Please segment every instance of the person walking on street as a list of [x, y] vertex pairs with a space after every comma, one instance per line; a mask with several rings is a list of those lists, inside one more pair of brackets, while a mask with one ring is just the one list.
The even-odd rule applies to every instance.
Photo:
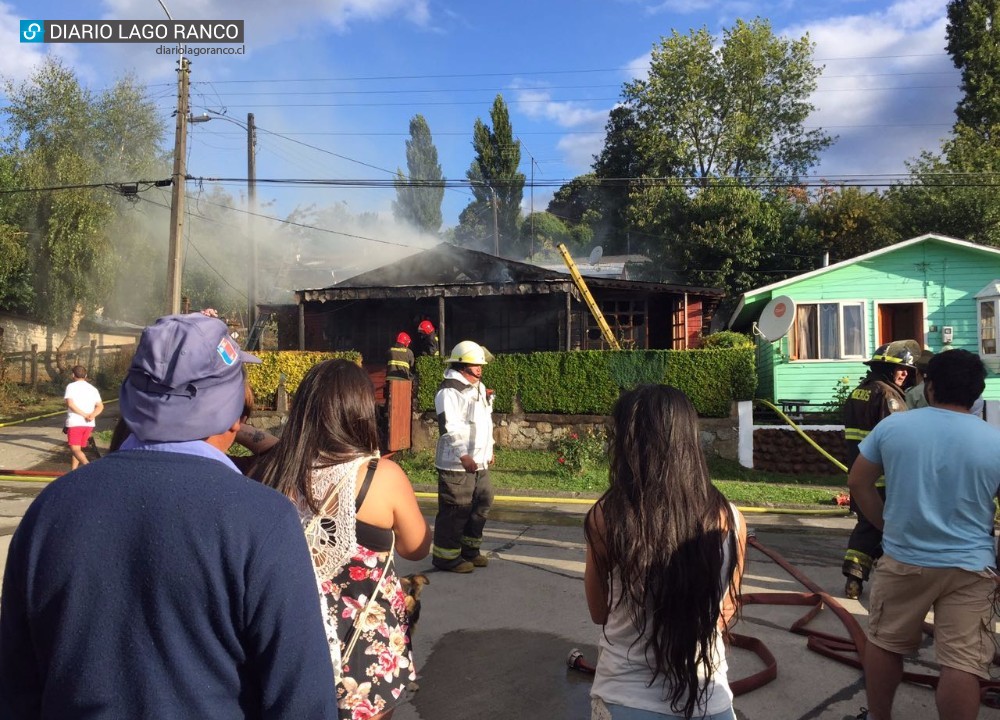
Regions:
[[417, 356], [437, 356], [440, 354], [439, 345], [439, 339], [434, 326], [429, 320], [423, 320], [418, 324], [417, 345]]
[[[872, 585], [868, 634], [863, 660], [868, 706], [867, 720], [891, 720], [894, 696], [903, 674], [904, 656], [915, 653], [924, 641], [923, 624], [929, 610], [934, 609], [934, 650], [941, 669], [936, 692], [937, 716], [951, 720], [975, 720], [980, 704], [979, 679], [989, 680], [995, 647], [992, 603], [1000, 585], [995, 572], [1000, 563], [993, 535], [995, 500], [1000, 499], [1000, 431], [969, 413], [974, 401], [984, 390], [987, 371], [980, 357], [958, 349], [938, 354], [929, 363], [925, 380], [928, 407], [886, 417], [861, 443], [859, 456], [850, 468], [848, 484], [853, 497], [873, 526], [883, 532], [884, 555]], [[885, 479], [885, 498], [875, 487], [883, 472]]]
[[[857, 457], [859, 444], [881, 420], [893, 413], [906, 411], [905, 389], [912, 383], [912, 374], [915, 370], [915, 359], [921, 352], [919, 345], [914, 340], [902, 340], [883, 345], [876, 349], [871, 359], [865, 362], [870, 369], [867, 375], [848, 397], [843, 408], [848, 468]], [[871, 524], [851, 498], [851, 510], [858, 516], [850, 537], [842, 566], [842, 572], [845, 577], [845, 597], [852, 599], [860, 598], [874, 563], [882, 554], [880, 530]]]
[[68, 384], [64, 394], [67, 410], [65, 428], [71, 453], [71, 471], [81, 466], [90, 463], [83, 450], [87, 444], [96, 425], [95, 419], [103, 412], [104, 407], [98, 389], [87, 381], [87, 369], [80, 364], [71, 368], [74, 381]]
[[471, 572], [477, 567], [486, 567], [489, 561], [480, 551], [484, 527], [493, 501], [493, 494], [488, 469], [493, 460], [494, 443], [492, 418], [493, 392], [484, 387], [481, 380], [483, 367], [488, 361], [484, 350], [478, 343], [466, 340], [457, 344], [445, 362], [449, 364], [435, 397], [435, 407], [440, 433], [436, 449], [435, 466], [438, 472], [438, 512], [435, 520], [432, 556], [432, 564], [439, 569], [461, 573]]
[[397, 336], [394, 344], [390, 347], [388, 355], [386, 379], [391, 380], [398, 379], [411, 380], [413, 376], [414, 354], [409, 348], [412, 339], [406, 332], [400, 332]]
[[194, 313], [163, 317], [143, 332], [120, 394], [121, 413], [132, 433], [118, 450], [51, 483], [34, 500], [11, 539], [0, 601], [0, 715], [15, 720], [45, 718], [212, 718], [268, 720], [337, 717], [334, 677], [309, 550], [293, 504], [283, 495], [241, 475], [225, 454], [238, 431], [245, 402], [244, 363], [260, 361], [239, 349], [221, 320]]

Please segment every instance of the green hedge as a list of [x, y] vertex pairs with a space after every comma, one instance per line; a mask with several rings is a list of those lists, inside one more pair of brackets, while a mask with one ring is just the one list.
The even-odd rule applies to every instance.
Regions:
[[362, 355], [355, 351], [331, 352], [305, 351], [254, 351], [261, 360], [261, 364], [247, 364], [249, 382], [259, 405], [272, 405], [281, 374], [285, 374], [285, 387], [290, 395], [294, 392], [305, 375], [313, 366], [328, 359], [341, 358], [349, 360], [362, 365]]
[[[745, 347], [707, 350], [585, 351], [498, 355], [495, 360], [484, 368], [484, 383], [496, 391], [495, 412], [508, 413], [513, 410], [516, 396], [523, 412], [570, 414], [608, 414], [621, 391], [639, 384], [660, 382], [678, 387], [690, 397], [700, 415], [711, 417], [728, 416], [732, 400], [752, 400], [756, 387], [756, 369], [753, 349]], [[417, 408], [422, 411], [432, 411], [435, 394], [445, 366], [440, 357], [419, 357], [416, 364], [418, 384]]]

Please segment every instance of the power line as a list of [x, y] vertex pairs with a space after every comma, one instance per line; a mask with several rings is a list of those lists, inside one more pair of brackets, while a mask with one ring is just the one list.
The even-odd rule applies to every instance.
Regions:
[[[635, 186], [657, 187], [670, 186], [702, 190], [727, 190], [737, 186], [759, 188], [860, 187], [885, 188], [906, 185], [925, 187], [1000, 187], [1000, 172], [978, 172], [974, 173], [927, 173], [914, 180], [913, 176], [901, 173], [885, 174], [827, 175], [796, 178], [777, 178], [765, 176], [714, 176], [708, 177], [686, 176], [614, 178], [595, 178], [592, 187], [611, 188], [623, 188]], [[305, 187], [396, 188], [396, 181], [370, 178], [257, 178], [257, 183], [288, 187]], [[471, 188], [477, 183], [463, 179], [423, 180], [409, 179], [401, 183], [409, 187]], [[523, 187], [558, 188], [569, 183], [573, 179], [560, 178], [518, 183]], [[228, 177], [189, 177], [188, 180], [226, 184], [246, 184], [246, 178]], [[516, 184], [494, 179], [490, 182], [497, 188]], [[941, 179], [972, 180], [958, 185], [954, 182], [941, 182]], [[937, 178], [937, 182], [927, 180]]]
[[[347, 103], [289, 103], [285, 102], [275, 103], [229, 104], [228, 107], [237, 108], [349, 108], [372, 107], [425, 107], [487, 105], [493, 102], [493, 98], [478, 100], [462, 100], [406, 102], [369, 102]], [[825, 93], [909, 91], [935, 89], [960, 89], [957, 84], [869, 87], [814, 89], [813, 94]], [[611, 97], [533, 98], [505, 98], [505, 102], [510, 105], [553, 103], [616, 102], [622, 100], [621, 96]], [[283, 93], [270, 93], [275, 96]]]
[[[472, 78], [497, 77], [511, 77], [537, 75], [567, 75], [615, 72], [631, 72], [641, 69], [648, 69], [649, 66], [619, 66], [607, 68], [537, 70], [506, 71], [494, 72], [391, 75], [267, 79], [240, 80], [236, 79], [212, 81], [217, 85], [255, 83], [330, 82], [377, 81], [396, 80]], [[812, 58], [812, 62], [902, 59], [924, 57], [949, 57], [946, 52], [922, 53], [863, 56], [836, 56]]]

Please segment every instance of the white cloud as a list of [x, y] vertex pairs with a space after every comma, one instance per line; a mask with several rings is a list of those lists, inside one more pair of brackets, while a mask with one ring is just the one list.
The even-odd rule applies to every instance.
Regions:
[[54, 47], [33, 43], [21, 43], [19, 35], [20, 20], [30, 18], [23, 18], [8, 4], [0, 3], [0, 45], [6, 50], [0, 54], [0, 76], [18, 83], [26, 80], [41, 63], [46, 55], [45, 50]]
[[568, 135], [560, 138], [556, 146], [559, 151], [563, 153], [566, 163], [577, 170], [576, 172], [582, 174], [590, 171], [594, 155], [599, 154], [604, 145], [604, 136], [599, 134], [588, 134], [584, 135]]
[[535, 119], [543, 118], [565, 128], [580, 128], [603, 127], [608, 115], [608, 109], [596, 109], [585, 107], [578, 101], [559, 101], [551, 99], [551, 93], [544, 89], [517, 89], [515, 95], [515, 100], [519, 103], [518, 108], [522, 114]]
[[936, 151], [954, 121], [953, 110], [960, 96], [958, 75], [945, 51], [946, 16], [942, 4], [933, 0], [901, 0], [882, 12], [842, 16], [784, 30], [785, 36], [798, 37], [807, 32], [816, 46], [814, 57], [825, 67], [812, 101], [816, 108], [807, 125], [820, 126], [840, 139], [824, 153], [818, 171], [825, 175], [903, 173], [906, 162], [925, 150]]
[[[345, 33], [353, 23], [382, 20], [400, 16], [421, 27], [428, 25], [431, 15], [428, 0], [287, 0], [283, 2], [271, 2], [267, 0], [162, 0], [172, 17], [178, 19], [246, 19], [247, 42], [261, 46], [292, 38], [304, 30], [317, 30], [317, 24], [326, 26]], [[152, 0], [104, 0], [108, 18], [139, 18], [162, 17], [162, 10], [154, 6], [155, 14], [150, 9]]]

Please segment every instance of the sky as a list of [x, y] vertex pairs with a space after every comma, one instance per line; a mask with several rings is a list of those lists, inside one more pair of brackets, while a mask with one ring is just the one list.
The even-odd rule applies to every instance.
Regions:
[[[513, 130], [521, 142], [521, 172], [545, 187], [524, 188], [524, 211], [544, 209], [555, 184], [586, 172], [602, 146], [604, 125], [625, 81], [644, 75], [651, 49], [664, 35], [704, 27], [717, 36], [738, 19], [767, 18], [777, 34], [795, 39], [807, 33], [815, 45], [814, 61], [823, 67], [807, 127], [821, 127], [838, 138], [811, 174], [830, 179], [899, 173], [923, 150], [937, 150], [950, 130], [959, 93], [959, 75], [945, 51], [946, 1], [922, 0], [516, 0], [495, 3], [420, 0], [162, 0], [174, 19], [245, 19], [245, 55], [193, 57], [191, 73], [191, 114], [209, 114], [217, 119], [190, 126], [187, 173], [200, 178], [235, 178], [225, 189], [242, 197], [247, 173], [246, 113], [254, 113], [259, 135], [256, 156], [259, 202], [267, 212], [284, 216], [296, 208], [339, 206], [350, 211], [391, 214], [392, 188], [292, 188], [263, 182], [291, 178], [386, 181], [404, 162], [409, 120], [418, 112], [428, 120], [445, 178], [462, 179], [473, 158], [472, 129], [477, 117], [488, 123], [492, 99], [501, 92], [509, 105]], [[129, 71], [147, 86], [170, 129], [164, 144], [173, 147], [172, 112], [176, 106], [176, 58], [155, 53], [157, 45], [19, 43], [19, 19], [164, 19], [158, 0], [20, 0], [0, 3], [0, 76], [17, 81], [28, 77], [46, 52], [56, 53], [92, 88], [104, 88]], [[445, 226], [454, 225], [471, 196], [468, 190], [448, 189], [443, 206]], [[192, 181], [188, 193], [204, 192], [208, 182]]]

